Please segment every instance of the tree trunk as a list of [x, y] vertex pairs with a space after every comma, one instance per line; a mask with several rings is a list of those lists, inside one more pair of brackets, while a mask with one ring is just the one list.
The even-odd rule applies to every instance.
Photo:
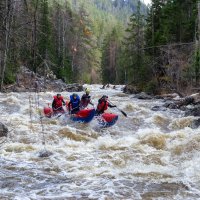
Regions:
[[12, 17], [11, 8], [12, 4], [12, 0], [6, 0], [5, 3], [5, 29], [4, 33], [5, 39], [5, 47], [4, 47], [5, 49], [3, 55], [4, 53], [3, 57], [3, 61], [1, 75], [0, 87], [0, 91], [4, 90], [3, 89], [3, 86], [4, 82], [5, 72], [7, 64], [8, 53], [9, 49], [10, 35], [11, 21]]
[[32, 33], [32, 43], [31, 52], [33, 61], [32, 62], [32, 68], [33, 68], [35, 72], [37, 72], [36, 61], [36, 56], [37, 52], [36, 54], [37, 36], [37, 16], [38, 4], [38, 0], [36, 2], [36, 4], [34, 8], [33, 18]]
[[[197, 50], [198, 54], [197, 55], [199, 59], [200, 56], [200, 1], [198, 1], [198, 45]], [[196, 67], [196, 72], [195, 76], [196, 74], [195, 80], [196, 78], [195, 83], [196, 81], [196, 86], [200, 85], [199, 84], [199, 70], [200, 66], [197, 66]], [[199, 65], [199, 61], [198, 60], [198, 65]]]

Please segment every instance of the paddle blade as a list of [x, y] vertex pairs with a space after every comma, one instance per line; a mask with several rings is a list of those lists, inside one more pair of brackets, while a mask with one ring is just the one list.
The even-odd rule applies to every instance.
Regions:
[[122, 110], [120, 110], [122, 114], [126, 117], [127, 117], [127, 114]]
[[58, 118], [62, 116], [64, 114], [61, 114], [56, 117], [57, 118]]
[[[126, 117], [127, 117], [127, 115], [124, 111], [120, 109], [116, 106], [117, 109]], [[111, 105], [114, 105], [112, 102], [108, 101]]]

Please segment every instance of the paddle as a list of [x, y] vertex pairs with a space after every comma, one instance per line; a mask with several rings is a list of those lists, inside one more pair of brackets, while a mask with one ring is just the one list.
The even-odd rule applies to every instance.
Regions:
[[[56, 118], [58, 118], [64, 114], [65, 112], [63, 108], [63, 113], [62, 111], [61, 113], [60, 115], [58, 112]], [[57, 108], [53, 108], [53, 111], [57, 111], [61, 108], [63, 107], [61, 106]], [[62, 110], [61, 111], [60, 109], [61, 112]]]
[[[69, 114], [72, 115], [72, 113], [71, 112], [76, 109], [80, 107], [78, 106], [74, 108], [69, 111]], [[78, 111], [77, 110], [77, 112], [78, 112]], [[74, 114], [75, 114], [75, 113], [74, 112]]]
[[[72, 112], [70, 111], [72, 111], [79, 107], [78, 105], [77, 107], [76, 107], [69, 111], [69, 115], [74, 115], [70, 113]], [[64, 114], [68, 113], [66, 112], [64, 112], [62, 113], [55, 118], [58, 118]]]
[[[118, 110], [126, 117], [127, 117], [127, 115], [124, 111], [120, 109], [115, 105]], [[114, 105], [112, 102], [108, 101], [111, 105]]]
[[53, 110], [57, 111], [58, 110], [63, 107], [61, 106], [57, 108], [53, 108]]

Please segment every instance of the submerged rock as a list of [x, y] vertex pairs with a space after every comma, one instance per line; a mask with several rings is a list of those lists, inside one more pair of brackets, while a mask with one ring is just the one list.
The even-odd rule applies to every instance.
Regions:
[[200, 116], [200, 106], [199, 106], [189, 109], [185, 112], [185, 116]]
[[44, 150], [40, 152], [39, 153], [39, 157], [48, 157], [52, 155], [53, 155], [53, 153], [49, 151], [45, 150]]
[[7, 136], [8, 132], [8, 128], [2, 123], [0, 121], [0, 137], [2, 137]]
[[200, 125], [200, 118], [198, 119], [193, 121], [192, 126], [192, 128], [198, 128]]
[[150, 109], [153, 111], [166, 111], [168, 109], [166, 107], [160, 106], [154, 106]]

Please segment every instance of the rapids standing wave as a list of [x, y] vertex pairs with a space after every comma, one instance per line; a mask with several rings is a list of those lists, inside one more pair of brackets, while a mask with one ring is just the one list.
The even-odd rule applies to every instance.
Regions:
[[[108, 111], [119, 114], [119, 119], [114, 126], [106, 129], [99, 129], [95, 120], [88, 124], [79, 124], [68, 121], [62, 116], [58, 118], [40, 120], [40, 112], [47, 103], [51, 103], [53, 95], [57, 92], [36, 93], [0, 93], [0, 108], [1, 112], [0, 121], [9, 127], [9, 134], [7, 138], [0, 138], [0, 188], [0, 200], [62, 200], [89, 199], [110, 200], [114, 199], [153, 200], [184, 200], [200, 199], [200, 128], [194, 129], [189, 127], [195, 117], [184, 117], [184, 113], [180, 110], [152, 111], [150, 107], [163, 104], [162, 100], [142, 100], [134, 99], [132, 95], [123, 94], [121, 90], [122, 86], [117, 86], [117, 90], [109, 89], [101, 90], [99, 85], [87, 85], [91, 90], [92, 99], [95, 105], [102, 94], [108, 95], [111, 101], [128, 114], [128, 118], [124, 117], [117, 109], [113, 108]], [[53, 154], [48, 157], [39, 157], [41, 151], [48, 151]], [[70, 93], [63, 92], [64, 99], [69, 98]]]

